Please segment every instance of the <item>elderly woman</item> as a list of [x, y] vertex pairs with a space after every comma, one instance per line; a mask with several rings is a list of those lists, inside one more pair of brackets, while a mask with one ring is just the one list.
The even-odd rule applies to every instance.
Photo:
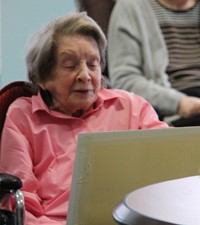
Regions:
[[2, 135], [1, 146], [0, 171], [14, 174], [22, 179], [26, 208], [25, 225], [58, 224], [66, 224], [67, 211], [75, 152], [79, 132], [89, 132], [144, 129], [155, 128], [168, 128], [167, 124], [158, 120], [157, 115], [151, 105], [142, 98], [131, 93], [121, 90], [113, 90], [102, 88], [101, 72], [105, 65], [106, 40], [102, 31], [96, 23], [84, 13], [73, 13], [57, 19], [46, 26], [30, 40], [26, 58], [29, 79], [39, 92], [30, 98], [26, 97], [18, 98], [9, 108]]

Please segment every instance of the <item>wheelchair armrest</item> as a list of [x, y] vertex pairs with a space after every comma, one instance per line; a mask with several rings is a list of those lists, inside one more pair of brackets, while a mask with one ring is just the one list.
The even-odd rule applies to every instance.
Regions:
[[[22, 192], [20, 189], [22, 186], [22, 181], [17, 177], [13, 175], [5, 173], [0, 173], [0, 220], [0, 224], [11, 225], [9, 224], [22, 225], [24, 224], [24, 197]], [[10, 208], [9, 206], [10, 201], [10, 197], [14, 197], [15, 208]], [[6, 203], [6, 205], [3, 204]]]
[[17, 177], [10, 174], [4, 173], [0, 173], [0, 191], [1, 191], [5, 193], [5, 192], [9, 192], [11, 190], [16, 190], [21, 188], [22, 186], [22, 181]]

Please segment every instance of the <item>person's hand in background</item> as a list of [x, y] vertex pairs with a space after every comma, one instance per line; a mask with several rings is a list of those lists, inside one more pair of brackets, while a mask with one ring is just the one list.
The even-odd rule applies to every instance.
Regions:
[[179, 105], [178, 112], [179, 115], [184, 118], [188, 118], [193, 116], [200, 115], [200, 98], [196, 97], [195, 97], [186, 96], [182, 98]]

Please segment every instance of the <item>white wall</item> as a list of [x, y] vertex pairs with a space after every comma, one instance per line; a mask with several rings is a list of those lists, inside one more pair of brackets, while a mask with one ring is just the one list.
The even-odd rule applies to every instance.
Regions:
[[13, 0], [0, 0], [0, 88], [12, 81], [17, 80], [26, 80], [26, 73], [24, 57], [24, 50], [27, 40], [32, 34], [49, 21], [59, 16], [61, 16], [71, 11], [75, 11], [75, 5], [74, 0], [19, 0], [21, 1]]

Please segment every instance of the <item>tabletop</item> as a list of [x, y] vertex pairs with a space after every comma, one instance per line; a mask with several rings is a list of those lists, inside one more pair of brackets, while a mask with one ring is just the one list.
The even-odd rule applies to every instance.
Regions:
[[146, 221], [145, 224], [161, 224], [196, 225], [200, 225], [200, 176], [192, 176], [190, 177], [182, 178], [163, 182], [147, 186], [136, 190], [126, 195], [122, 203], [117, 206], [113, 211], [113, 215], [116, 220], [120, 222], [123, 222], [128, 225], [136, 225], [142, 222], [140, 221]]

